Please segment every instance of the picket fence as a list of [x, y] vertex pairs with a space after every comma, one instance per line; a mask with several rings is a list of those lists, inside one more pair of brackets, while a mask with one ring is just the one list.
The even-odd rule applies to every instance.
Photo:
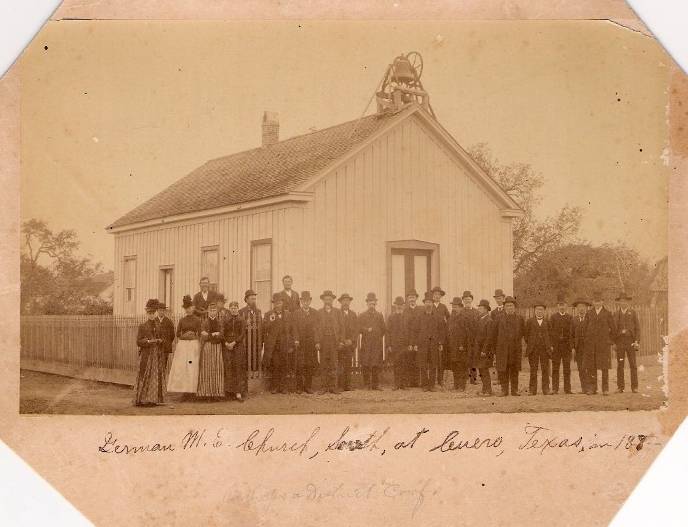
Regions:
[[[136, 344], [137, 327], [146, 320], [145, 316], [120, 316], [116, 315], [92, 316], [47, 316], [27, 315], [20, 318], [21, 342], [21, 367], [25, 369], [55, 373], [74, 377], [129, 384], [133, 383], [138, 364], [138, 350]], [[641, 330], [639, 355], [643, 356], [654, 355], [662, 351], [662, 336], [667, 335], [667, 312], [657, 307], [641, 306], [633, 308], [638, 312]], [[256, 379], [261, 377], [261, 362], [258, 353], [249, 358], [249, 378]], [[520, 313], [526, 317], [533, 316], [532, 309], [519, 309]], [[176, 327], [178, 315], [170, 315]], [[354, 368], [358, 366], [358, 355], [354, 359]], [[547, 310], [551, 314], [555, 310]]]

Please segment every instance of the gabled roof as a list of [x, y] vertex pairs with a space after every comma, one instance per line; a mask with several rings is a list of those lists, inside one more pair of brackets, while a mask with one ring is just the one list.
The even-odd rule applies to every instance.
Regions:
[[385, 130], [414, 114], [441, 140], [453, 155], [496, 200], [505, 216], [519, 216], [521, 211], [511, 197], [479, 167], [443, 127], [416, 104], [395, 112], [378, 113], [307, 134], [294, 137], [269, 146], [261, 147], [211, 160], [115, 221], [107, 229], [116, 230], [132, 225], [144, 225], [173, 216], [177, 219], [189, 215], [195, 216], [203, 211], [211, 211], [254, 202], [262, 204], [271, 198], [302, 194], [318, 179], [357, 152]]
[[303, 135], [284, 140], [269, 146], [261, 147], [210, 160], [170, 186], [115, 221], [109, 228], [114, 228], [169, 216], [228, 206], [277, 196], [291, 192], [334, 161], [340, 158], [391, 122], [398, 113], [375, 114]]

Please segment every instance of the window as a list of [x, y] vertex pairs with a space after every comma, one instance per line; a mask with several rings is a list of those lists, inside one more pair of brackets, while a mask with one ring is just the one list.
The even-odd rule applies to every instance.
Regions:
[[210, 284], [210, 291], [217, 291], [219, 280], [219, 251], [217, 246], [213, 247], [207, 247], [202, 249], [201, 258], [201, 277], [208, 277]]
[[251, 241], [251, 287], [257, 294], [257, 301], [258, 307], [264, 311], [270, 310], [272, 290], [272, 244], [271, 239]]
[[136, 256], [129, 256], [124, 258], [123, 265], [123, 277], [124, 299], [124, 310], [126, 313], [133, 314], [135, 313], [136, 289]]
[[162, 266], [160, 269], [159, 296], [158, 297], [167, 307], [167, 308], [173, 311], [175, 306], [173, 304], [174, 300], [173, 293], [173, 266]]

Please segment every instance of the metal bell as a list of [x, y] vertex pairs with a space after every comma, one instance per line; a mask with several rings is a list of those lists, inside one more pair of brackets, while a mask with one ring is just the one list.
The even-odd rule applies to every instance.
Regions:
[[408, 84], [415, 82], [415, 70], [407, 58], [402, 55], [395, 59], [393, 64], [391, 80], [399, 83]]

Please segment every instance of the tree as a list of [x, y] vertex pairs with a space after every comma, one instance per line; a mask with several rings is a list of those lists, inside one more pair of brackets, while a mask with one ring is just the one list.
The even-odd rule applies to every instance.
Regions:
[[542, 175], [536, 172], [529, 164], [521, 163], [501, 164], [493, 155], [485, 143], [479, 143], [470, 148], [468, 152], [475, 162], [510, 195], [523, 211], [523, 217], [515, 219], [513, 231], [513, 269], [516, 278], [525, 273], [545, 254], [575, 240], [579, 230], [582, 215], [580, 208], [566, 205], [554, 216], [539, 220], [535, 217], [534, 210], [542, 198], [537, 194], [543, 185]]

